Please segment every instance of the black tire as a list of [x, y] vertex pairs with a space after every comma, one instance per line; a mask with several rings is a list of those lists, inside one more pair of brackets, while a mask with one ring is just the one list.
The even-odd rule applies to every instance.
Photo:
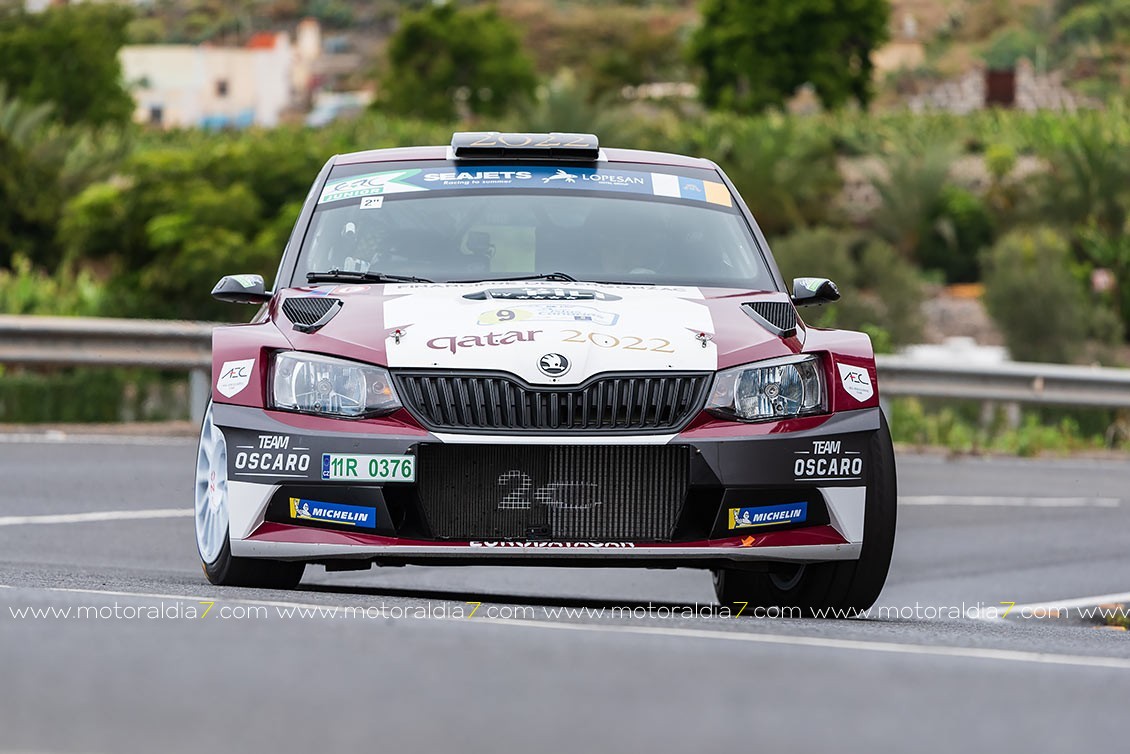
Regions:
[[299, 584], [305, 570], [305, 563], [264, 559], [231, 557], [230, 541], [225, 541], [217, 558], [213, 563], [202, 562], [202, 568], [209, 582], [215, 585], [248, 587], [272, 589], [294, 589]]
[[851, 617], [869, 609], [881, 593], [888, 571], [894, 544], [897, 504], [897, 484], [893, 446], [885, 416], [880, 412], [880, 428], [872, 438], [864, 526], [864, 536], [859, 559], [802, 565], [782, 563], [770, 564], [768, 571], [748, 571], [726, 568], [714, 569], [714, 585], [719, 602], [736, 612], [740, 607], [747, 614], [754, 608], [783, 608], [781, 615], [799, 614], [806, 617]]
[[[215, 585], [253, 587], [277, 589], [292, 589], [299, 584], [306, 564], [298, 562], [233, 557], [231, 553], [229, 523], [226, 506], [226, 440], [212, 422], [212, 404], [209, 403], [202, 422], [198, 453], [194, 513], [196, 529], [197, 552], [208, 581]], [[214, 552], [216, 557], [210, 562], [206, 559]]]

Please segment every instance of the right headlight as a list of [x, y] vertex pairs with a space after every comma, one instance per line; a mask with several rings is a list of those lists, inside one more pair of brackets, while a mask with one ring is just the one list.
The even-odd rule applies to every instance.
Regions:
[[282, 351], [274, 356], [271, 398], [271, 405], [276, 408], [307, 413], [352, 418], [381, 415], [395, 410], [401, 406], [387, 370], [381, 367], [316, 354], [293, 351]]
[[742, 366], [718, 372], [706, 409], [711, 413], [728, 419], [752, 422], [787, 418], [824, 412], [826, 407], [826, 388], [820, 358], [815, 355], [785, 357]]

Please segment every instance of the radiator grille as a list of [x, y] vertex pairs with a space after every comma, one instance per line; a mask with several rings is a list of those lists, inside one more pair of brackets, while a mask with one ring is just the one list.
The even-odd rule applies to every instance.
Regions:
[[322, 296], [300, 296], [286, 299], [282, 304], [283, 311], [287, 318], [297, 324], [309, 326], [317, 322], [339, 303], [339, 299]]
[[700, 373], [685, 373], [600, 377], [581, 386], [556, 388], [528, 386], [504, 374], [401, 372], [394, 375], [400, 398], [411, 413], [427, 427], [434, 430], [526, 431], [531, 432], [548, 430], [568, 432], [602, 431], [613, 432], [669, 431], [681, 429], [702, 408], [711, 375]]
[[634, 446], [452, 445], [426, 444], [419, 446], [417, 488], [424, 516], [434, 538], [472, 540], [618, 541], [667, 541], [671, 539], [687, 493], [692, 449], [686, 446]]
[[797, 325], [797, 313], [792, 303], [785, 301], [756, 301], [746, 303], [747, 310], [752, 312], [778, 331], [781, 335], [789, 336], [795, 333]]

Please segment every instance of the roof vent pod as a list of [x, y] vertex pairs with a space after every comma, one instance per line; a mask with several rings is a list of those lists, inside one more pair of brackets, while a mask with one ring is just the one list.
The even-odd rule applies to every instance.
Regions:
[[282, 310], [286, 317], [294, 323], [294, 330], [305, 333], [313, 333], [327, 324], [341, 310], [343, 303], [340, 299], [321, 296], [302, 296], [289, 298], [282, 302]]
[[793, 337], [797, 332], [797, 312], [790, 301], [765, 300], [744, 303], [742, 308], [750, 317], [775, 334], [784, 338]]

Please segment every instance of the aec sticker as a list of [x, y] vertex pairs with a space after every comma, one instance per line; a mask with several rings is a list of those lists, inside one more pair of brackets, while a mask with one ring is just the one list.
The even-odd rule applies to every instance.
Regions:
[[842, 384], [846, 392], [861, 403], [870, 399], [874, 393], [867, 368], [842, 364], [837, 364]]
[[220, 374], [216, 384], [216, 389], [221, 395], [230, 398], [242, 391], [249, 383], [255, 360], [251, 359], [225, 362], [220, 369]]

